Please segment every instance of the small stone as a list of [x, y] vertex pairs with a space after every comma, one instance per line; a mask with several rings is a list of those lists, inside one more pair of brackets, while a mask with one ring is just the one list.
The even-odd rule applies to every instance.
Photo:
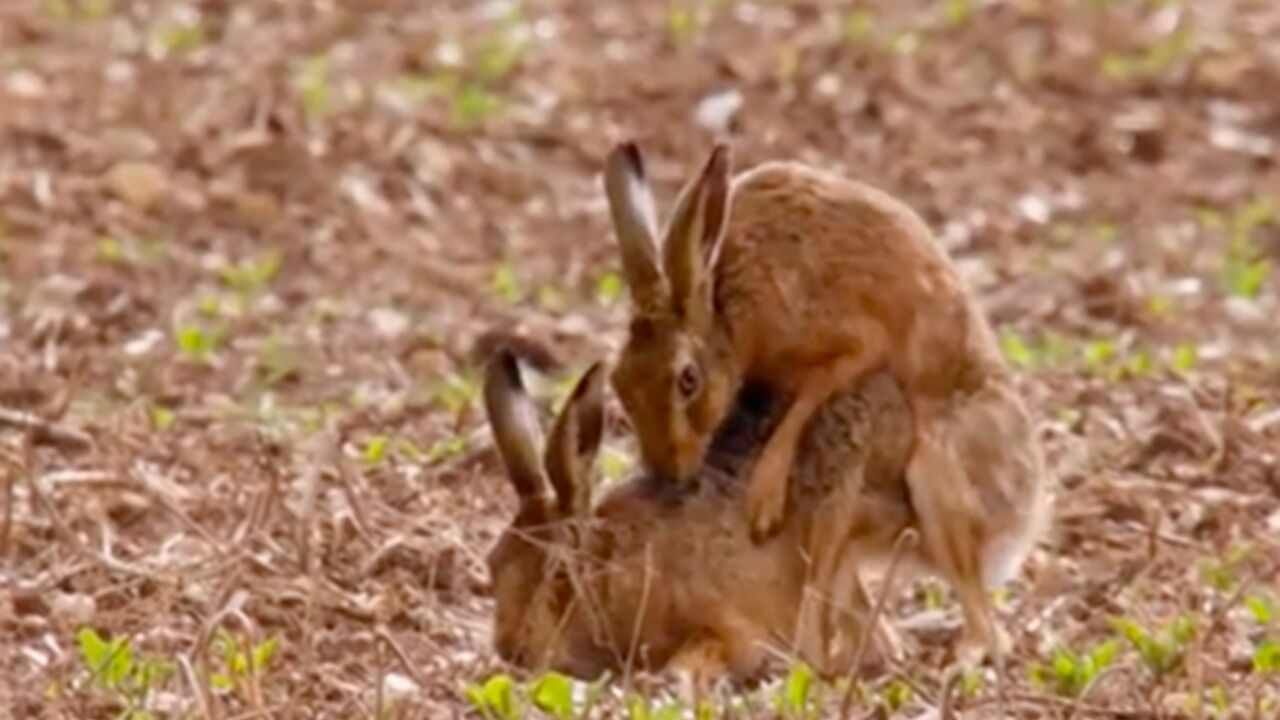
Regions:
[[716, 133], [723, 133], [727, 131], [732, 120], [743, 104], [743, 98], [741, 93], [733, 88], [707, 96], [699, 102], [695, 111], [695, 117], [698, 123], [709, 131]]
[[78, 626], [83, 625], [91, 621], [96, 611], [96, 604], [92, 596], [79, 593], [60, 593], [54, 595], [50, 601], [50, 616], [56, 622], [62, 623], [68, 626]]
[[5, 82], [5, 89], [9, 95], [19, 99], [36, 100], [43, 98], [47, 93], [47, 84], [41, 76], [29, 70], [16, 70], [9, 74]]
[[124, 161], [116, 164], [108, 171], [104, 179], [110, 190], [118, 197], [138, 209], [146, 210], [167, 193], [169, 181], [164, 171], [152, 163], [136, 161]]

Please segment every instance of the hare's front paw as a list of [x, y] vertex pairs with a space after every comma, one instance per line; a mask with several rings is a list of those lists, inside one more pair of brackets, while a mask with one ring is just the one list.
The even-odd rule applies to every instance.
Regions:
[[761, 454], [752, 471], [745, 495], [747, 516], [753, 540], [760, 541], [769, 537], [778, 529], [784, 517], [787, 491], [786, 481], [789, 463], [779, 457], [780, 453], [771, 453], [766, 451]]
[[962, 665], [968, 667], [977, 667], [989, 661], [996, 664], [1012, 650], [1012, 641], [1006, 631], [998, 625], [992, 625], [988, 634], [966, 628], [955, 648], [956, 660]]

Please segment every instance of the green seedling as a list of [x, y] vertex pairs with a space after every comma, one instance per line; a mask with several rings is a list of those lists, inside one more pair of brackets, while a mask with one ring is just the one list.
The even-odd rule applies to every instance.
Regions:
[[910, 685], [900, 679], [895, 679], [884, 686], [879, 692], [879, 702], [884, 711], [890, 714], [895, 713], [904, 708], [911, 700], [914, 694]]
[[221, 347], [224, 340], [224, 331], [221, 326], [211, 325], [195, 322], [188, 322], [179, 325], [175, 331], [175, 342], [181, 355], [190, 360], [203, 363], [209, 362]]
[[278, 251], [272, 250], [258, 257], [222, 267], [218, 272], [219, 280], [229, 289], [244, 299], [253, 299], [260, 295], [270, 284], [277, 275], [281, 267], [282, 257]]
[[175, 673], [174, 663], [152, 656], [135, 654], [127, 638], [106, 639], [90, 626], [78, 630], [77, 637], [81, 658], [89, 673], [90, 683], [110, 695], [123, 709], [117, 717], [121, 720], [151, 720], [155, 717], [148, 709], [152, 694], [163, 687]]
[[453, 97], [452, 112], [452, 120], [456, 126], [465, 128], [470, 127], [501, 110], [505, 104], [501, 96], [479, 84], [473, 83], [463, 84]]
[[516, 695], [516, 686], [510, 676], [500, 673], [493, 676], [480, 685], [469, 684], [464, 687], [464, 695], [479, 714], [487, 720], [516, 720], [522, 716], [522, 707]]
[[262, 382], [268, 386], [273, 386], [288, 379], [297, 377], [298, 372], [297, 367], [286, 343], [278, 329], [273, 331], [259, 349], [255, 362], [255, 369]]
[[332, 83], [331, 61], [327, 55], [320, 54], [312, 56], [301, 63], [296, 75], [295, 83], [300, 93], [304, 116], [312, 120], [321, 119], [330, 112], [332, 105]]
[[1267, 593], [1253, 593], [1245, 597], [1245, 606], [1256, 623], [1263, 628], [1269, 627], [1277, 617], [1277, 603], [1274, 597]]
[[634, 460], [631, 456], [615, 447], [606, 444], [599, 453], [600, 471], [606, 481], [617, 482], [625, 479], [631, 474], [634, 468]]
[[921, 587], [921, 600], [924, 608], [930, 610], [938, 610], [945, 606], [946, 600], [946, 592], [942, 585], [933, 581], [925, 581]]
[[851, 40], [860, 41], [868, 39], [872, 34], [874, 28], [875, 20], [873, 12], [866, 8], [858, 8], [849, 12], [845, 17], [842, 23], [842, 31], [845, 37]]
[[102, 236], [97, 242], [94, 250], [98, 260], [104, 263], [115, 265], [143, 267], [150, 266], [163, 259], [168, 250], [168, 243], [162, 240], [152, 240], [122, 239], [112, 236]]
[[623, 297], [626, 291], [626, 286], [625, 282], [619, 273], [610, 271], [602, 274], [597, 279], [595, 285], [595, 295], [597, 300], [601, 305], [608, 306], [616, 305]]
[[1186, 374], [1193, 370], [1198, 361], [1198, 347], [1190, 343], [1181, 343], [1174, 346], [1170, 354], [1170, 367], [1176, 372], [1180, 374]]
[[429, 447], [422, 459], [425, 464], [432, 465], [461, 456], [468, 450], [468, 444], [466, 439], [460, 436], [454, 435], [436, 441]]
[[361, 454], [361, 458], [365, 465], [371, 467], [375, 467], [381, 464], [385, 458], [390, 439], [384, 435], [376, 435], [368, 440], [364, 445]]
[[252, 683], [264, 675], [272, 659], [278, 650], [279, 642], [277, 636], [271, 636], [250, 648], [242, 647], [235, 637], [220, 629], [214, 641], [214, 650], [222, 659], [222, 671], [210, 674], [210, 683], [216, 692], [224, 693], [239, 692], [246, 696]]
[[1239, 297], [1256, 298], [1270, 277], [1272, 270], [1271, 260], [1257, 247], [1254, 236], [1257, 229], [1276, 223], [1277, 211], [1275, 205], [1268, 200], [1259, 200], [1248, 204], [1232, 215], [1229, 225], [1229, 237], [1222, 267], [1223, 282], [1228, 292]]
[[1207, 558], [1201, 561], [1200, 568], [1200, 575], [1201, 581], [1220, 593], [1226, 594], [1233, 590], [1239, 579], [1242, 567], [1250, 555], [1250, 546], [1242, 544], [1237, 544], [1229, 548], [1222, 558]]
[[1157, 678], [1163, 677], [1180, 668], [1185, 658], [1185, 653], [1195, 633], [1195, 623], [1191, 617], [1186, 616], [1175, 619], [1156, 630], [1150, 630], [1134, 620], [1123, 618], [1112, 619], [1112, 625], [1130, 644], [1137, 652], [1145, 667]]
[[1105, 368], [1116, 356], [1116, 348], [1112, 341], [1104, 339], [1097, 339], [1084, 344], [1082, 351], [1082, 359], [1085, 369], [1096, 372]]
[[701, 28], [702, 23], [698, 13], [687, 7], [674, 7], [668, 13], [666, 21], [668, 33], [673, 43], [679, 46], [689, 45], [693, 42]]
[[156, 38], [167, 54], [174, 55], [186, 53], [201, 47], [206, 42], [205, 29], [198, 19], [193, 20], [166, 24], [157, 29]]
[[1102, 643], [1086, 653], [1078, 653], [1068, 648], [1060, 648], [1054, 651], [1049, 662], [1033, 664], [1030, 669], [1030, 679], [1036, 685], [1052, 689], [1058, 695], [1075, 699], [1085, 694], [1103, 672], [1114, 663], [1120, 647], [1119, 641], [1111, 640]]
[[513, 305], [522, 301], [525, 296], [525, 291], [519, 278], [513, 260], [507, 259], [498, 265], [494, 270], [490, 281], [490, 285], [494, 293], [506, 304]]
[[176, 420], [174, 412], [162, 406], [156, 405], [149, 405], [147, 409], [148, 419], [150, 425], [152, 429], [158, 432], [162, 432], [172, 427]]
[[814, 672], [806, 665], [802, 663], [793, 666], [774, 698], [774, 704], [780, 715], [793, 720], [804, 720], [817, 717], [818, 705]]
[[972, 7], [969, 0], [945, 0], [942, 7], [943, 15], [948, 23], [954, 26], [962, 25], [967, 22], [972, 13]]
[[530, 695], [533, 705], [557, 720], [572, 720], [574, 713], [573, 682], [565, 676], [556, 672], [549, 672], [535, 680], [530, 689]]
[[454, 417], [459, 417], [467, 410], [478, 397], [480, 392], [480, 383], [473, 373], [469, 370], [447, 374], [427, 391], [431, 402], [441, 408]]
[[1272, 639], [1264, 639], [1256, 645], [1252, 659], [1252, 671], [1256, 674], [1275, 674], [1280, 673], [1280, 643]]
[[92, 21], [104, 19], [113, 9], [113, 0], [45, 0], [44, 6], [47, 12], [56, 19], [74, 21]]

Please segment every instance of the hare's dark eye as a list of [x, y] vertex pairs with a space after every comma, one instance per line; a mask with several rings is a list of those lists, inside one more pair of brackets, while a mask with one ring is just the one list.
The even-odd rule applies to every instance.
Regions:
[[681, 370], [677, 378], [677, 388], [681, 396], [686, 400], [691, 399], [700, 392], [702, 384], [702, 379], [700, 370], [696, 364], [687, 364]]

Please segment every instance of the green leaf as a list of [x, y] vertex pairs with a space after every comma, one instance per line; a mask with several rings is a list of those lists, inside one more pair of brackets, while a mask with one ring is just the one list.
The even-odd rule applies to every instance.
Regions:
[[1175, 346], [1172, 350], [1170, 364], [1173, 369], [1178, 373], [1185, 374], [1191, 371], [1197, 363], [1198, 359], [1198, 349], [1196, 345], [1189, 343], [1182, 343]]
[[77, 637], [82, 657], [86, 665], [93, 668], [103, 665], [109, 657], [110, 644], [105, 640], [91, 627], [85, 627], [78, 630]]
[[610, 306], [616, 304], [622, 297], [626, 289], [625, 283], [621, 275], [615, 272], [606, 272], [597, 278], [595, 286], [596, 299], [603, 305]]
[[514, 696], [514, 684], [510, 676], [503, 674], [497, 674], [489, 679], [482, 688], [482, 695], [484, 699], [485, 706], [490, 709], [499, 720], [515, 720], [518, 716], [518, 711]]
[[531, 697], [535, 706], [559, 720], [570, 720], [573, 715], [573, 683], [566, 676], [553, 671], [545, 674], [536, 680], [531, 691]]
[[431, 465], [460, 456], [467, 451], [468, 445], [466, 438], [458, 435], [453, 435], [436, 441], [429, 447], [421, 460], [426, 464]]
[[1000, 342], [1005, 355], [1015, 366], [1022, 368], [1030, 368], [1036, 365], [1036, 355], [1020, 334], [1013, 331], [1006, 331], [1001, 335]]
[[1092, 654], [1091, 661], [1094, 668], [1099, 671], [1110, 667], [1114, 662], [1120, 648], [1120, 644], [1114, 640], [1109, 640], [1099, 645]]
[[432, 387], [428, 391], [431, 401], [444, 409], [448, 414], [456, 416], [465, 411], [478, 396], [480, 391], [480, 385], [478, 381], [472, 374], [468, 373], [449, 373]]
[[108, 665], [106, 678], [110, 687], [118, 687], [128, 677], [133, 666], [133, 660], [132, 651], [126, 638], [120, 638], [112, 642], [111, 659]]
[[984, 683], [983, 677], [981, 673], [975, 670], [964, 671], [961, 677], [961, 683], [960, 687], [962, 697], [969, 698], [976, 697]]
[[496, 112], [503, 107], [502, 98], [477, 84], [466, 84], [455, 94], [453, 104], [453, 120], [456, 125], [463, 127], [469, 126]]
[[310, 119], [318, 119], [329, 113], [330, 107], [330, 89], [331, 83], [330, 60], [326, 55], [317, 55], [309, 58], [303, 63], [298, 75], [298, 84], [301, 95], [304, 115]]
[[196, 323], [186, 323], [177, 327], [175, 341], [181, 354], [192, 360], [206, 361], [220, 348], [223, 339], [221, 329]]
[[174, 413], [170, 410], [161, 406], [155, 405], [150, 405], [147, 410], [149, 423], [154, 431], [161, 432], [168, 429], [174, 424], [176, 417]]
[[389, 441], [388, 437], [384, 435], [377, 435], [367, 441], [362, 452], [362, 459], [367, 465], [374, 466], [379, 465], [384, 459]]
[[894, 680], [888, 684], [881, 690], [880, 697], [883, 707], [890, 712], [895, 712], [903, 708], [912, 698], [913, 692], [910, 686], [900, 680]]
[[518, 303], [523, 299], [525, 293], [518, 276], [513, 261], [505, 260], [494, 269], [490, 284], [496, 295], [504, 302], [510, 305]]
[[944, 15], [949, 23], [953, 25], [960, 25], [966, 22], [970, 15], [972, 9], [968, 0], [946, 0], [943, 4], [943, 9]]
[[233, 690], [235, 686], [234, 682], [229, 675], [220, 673], [215, 673], [210, 675], [210, 683], [214, 690], [224, 692]]
[[601, 472], [605, 479], [611, 481], [618, 481], [624, 479], [631, 473], [633, 466], [633, 460], [630, 456], [614, 447], [606, 445], [599, 454], [599, 459]]
[[858, 41], [865, 39], [870, 36], [874, 25], [874, 15], [869, 9], [860, 8], [849, 12], [844, 19], [842, 29], [844, 34], [848, 39]]
[[1114, 358], [1116, 354], [1114, 343], [1109, 340], [1101, 339], [1092, 341], [1086, 344], [1083, 350], [1083, 361], [1086, 369], [1095, 370], [1102, 368]]
[[1245, 604], [1250, 613], [1258, 624], [1264, 627], [1270, 625], [1276, 613], [1275, 606], [1275, 602], [1269, 595], [1263, 594], [1250, 594], [1245, 599]]
[[252, 655], [255, 669], [259, 672], [265, 670], [276, 651], [278, 647], [278, 637], [273, 635], [257, 645], [252, 651]]
[[803, 663], [793, 666], [786, 679], [783, 688], [784, 708], [786, 714], [792, 717], [803, 718], [808, 715], [814, 678], [812, 670]]
[[1258, 644], [1254, 652], [1252, 665], [1254, 674], [1270, 674], [1280, 672], [1280, 644], [1273, 640], [1267, 639]]

